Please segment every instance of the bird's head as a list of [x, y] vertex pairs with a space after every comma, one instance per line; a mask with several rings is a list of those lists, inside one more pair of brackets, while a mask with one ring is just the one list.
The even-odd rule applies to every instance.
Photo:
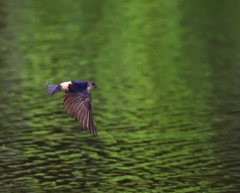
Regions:
[[98, 86], [93, 82], [88, 81], [87, 84], [87, 89], [90, 90]]

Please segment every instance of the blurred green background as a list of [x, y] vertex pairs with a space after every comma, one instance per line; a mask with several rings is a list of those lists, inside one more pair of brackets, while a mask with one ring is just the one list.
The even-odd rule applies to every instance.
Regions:
[[[0, 192], [23, 193], [76, 192], [239, 192], [240, 187], [239, 176], [240, 147], [239, 149], [240, 83], [240, 45], [240, 1], [214, 0], [173, 0], [169, 1], [163, 0], [88, 0], [70, 1], [62, 0], [54, 1], [40, 0], [0, 0], [0, 7], [0, 169]], [[93, 81], [99, 86], [92, 91], [93, 118], [99, 135], [95, 138], [79, 127], [78, 123], [67, 115], [62, 108], [62, 100], [63, 92], [52, 96], [44, 95], [45, 82], [51, 78], [50, 84], [58, 84], [68, 80]]]

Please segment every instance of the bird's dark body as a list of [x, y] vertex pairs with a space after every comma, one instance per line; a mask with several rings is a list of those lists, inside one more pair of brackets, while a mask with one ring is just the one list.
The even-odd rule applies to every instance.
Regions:
[[71, 83], [73, 84], [69, 85], [69, 90], [76, 91], [74, 92], [80, 91], [88, 89], [87, 88], [88, 83], [87, 82], [77, 81], [71, 81]]
[[69, 82], [64, 82], [58, 85], [49, 85], [47, 81], [46, 86], [46, 88], [47, 94], [52, 95], [60, 91], [65, 90], [65, 93], [63, 97], [63, 107], [68, 114], [73, 118], [74, 117], [77, 122], [86, 130], [87, 129], [88, 130], [90, 134], [97, 135], [97, 133], [92, 119], [91, 100], [90, 90], [96, 87], [96, 84], [92, 82], [88, 81], [67, 81]]

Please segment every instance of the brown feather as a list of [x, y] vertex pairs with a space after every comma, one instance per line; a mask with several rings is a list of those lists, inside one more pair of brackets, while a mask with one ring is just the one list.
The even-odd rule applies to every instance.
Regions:
[[73, 113], [73, 103], [71, 97], [67, 91], [66, 91], [63, 98], [63, 107], [68, 114], [73, 118], [74, 114]]
[[77, 92], [71, 92], [65, 91], [65, 93], [63, 97], [63, 107], [68, 114], [73, 118], [74, 117], [75, 119], [80, 125], [82, 127], [86, 130], [88, 130], [90, 134], [97, 135], [96, 128], [95, 130], [94, 124], [92, 119], [91, 100], [90, 92], [89, 91]]

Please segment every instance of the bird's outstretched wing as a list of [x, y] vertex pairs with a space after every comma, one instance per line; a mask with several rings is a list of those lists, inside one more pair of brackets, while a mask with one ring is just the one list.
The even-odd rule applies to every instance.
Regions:
[[63, 97], [63, 107], [68, 114], [73, 118], [73, 116], [80, 125], [82, 127], [86, 130], [88, 130], [90, 134], [95, 135], [97, 135], [96, 129], [95, 129], [92, 117], [91, 102], [91, 100], [90, 91], [86, 90], [82, 90], [84, 91], [73, 92], [69, 91], [66, 91]]

